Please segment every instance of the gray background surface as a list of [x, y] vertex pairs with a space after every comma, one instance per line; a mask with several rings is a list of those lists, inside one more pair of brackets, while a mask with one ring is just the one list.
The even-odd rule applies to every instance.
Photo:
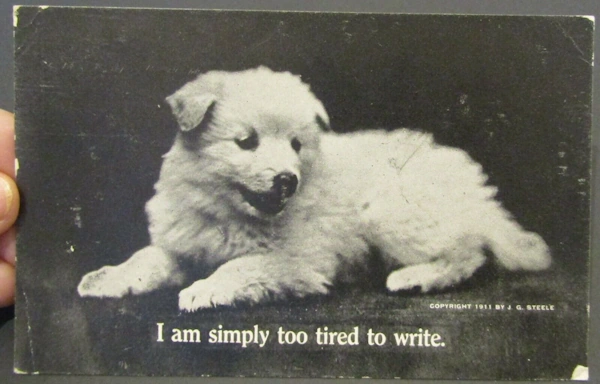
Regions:
[[[593, 15], [600, 18], [600, 4], [596, 1], [531, 1], [527, 2], [509, 1], [430, 1], [426, 2], [412, 1], [361, 1], [327, 2], [307, 1], [303, 2], [289, 1], [127, 1], [47, 1], [23, 1], [19, 4], [30, 5], [42, 4], [51, 5], [80, 5], [142, 7], [194, 8], [217, 9], [303, 10], [365, 12], [430, 13], [557, 15]], [[40, 377], [17, 377], [11, 374], [12, 368], [12, 333], [13, 327], [12, 321], [0, 326], [0, 379], [7, 378], [9, 383], [45, 382], [54, 383], [72, 382], [107, 383], [151, 382], [178, 383], [194, 382], [199, 379], [135, 378], [69, 377], [50, 376]], [[0, 47], [1, 53], [0, 70], [3, 75], [0, 78], [0, 107], [13, 110], [12, 11], [12, 2], [3, 1], [0, 5]], [[592, 305], [591, 337], [589, 359], [591, 363], [591, 377], [598, 377], [600, 357], [598, 342], [599, 316], [598, 305]], [[593, 236], [592, 249], [592, 302], [597, 304], [600, 274], [600, 270], [594, 260], [597, 256], [600, 243], [598, 236]], [[599, 141], [597, 119], [599, 108], [597, 101], [593, 108], [594, 120], [594, 136], [593, 140], [594, 160], [596, 160]], [[592, 233], [597, 234], [599, 230], [597, 213], [600, 206], [594, 193], [593, 206], [594, 217]], [[595, 101], [598, 95], [598, 71], [597, 66], [594, 70]], [[598, 191], [597, 161], [594, 161], [594, 190]], [[219, 382], [239, 381], [242, 379], [212, 379]], [[596, 28], [596, 42], [599, 34]], [[263, 382], [276, 380], [260, 380]]]

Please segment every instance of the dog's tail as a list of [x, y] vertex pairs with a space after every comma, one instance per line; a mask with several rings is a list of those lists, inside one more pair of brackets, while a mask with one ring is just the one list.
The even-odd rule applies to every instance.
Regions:
[[496, 223], [493, 228], [489, 233], [489, 246], [497, 258], [501, 265], [510, 270], [522, 270], [537, 271], [547, 269], [551, 263], [551, 254], [548, 246], [541, 236], [536, 233], [526, 231], [517, 223], [513, 220], [508, 218], [501, 221], [501, 224]]

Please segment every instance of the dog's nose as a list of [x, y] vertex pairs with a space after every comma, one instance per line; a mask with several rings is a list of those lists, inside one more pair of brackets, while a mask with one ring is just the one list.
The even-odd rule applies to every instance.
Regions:
[[275, 176], [273, 180], [273, 188], [284, 197], [289, 197], [293, 195], [296, 190], [298, 183], [298, 179], [296, 175], [288, 172], [284, 172]]

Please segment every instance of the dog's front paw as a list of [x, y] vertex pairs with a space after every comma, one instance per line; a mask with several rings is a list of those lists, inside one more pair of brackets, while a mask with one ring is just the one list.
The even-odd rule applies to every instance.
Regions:
[[206, 279], [197, 281], [189, 287], [181, 291], [179, 295], [179, 307], [181, 311], [193, 312], [199, 309], [223, 306], [235, 306], [239, 304], [251, 305], [288, 298], [302, 298], [310, 295], [321, 294], [327, 294], [331, 285], [330, 280], [323, 274], [306, 264], [300, 262], [296, 259], [283, 256], [278, 257], [270, 255], [257, 255], [238, 258], [230, 261], [220, 267], [210, 276]]
[[88, 273], [82, 279], [78, 286], [77, 291], [81, 297], [117, 298], [121, 298], [130, 292], [130, 287], [123, 282], [119, 277], [115, 271], [116, 267], [110, 266], [106, 266], [98, 270]]
[[216, 282], [210, 277], [206, 279], [197, 281], [189, 287], [183, 290], [179, 294], [179, 310], [186, 312], [193, 312], [202, 309], [223, 306], [233, 306], [238, 303], [255, 304], [261, 301], [267, 296], [265, 290], [258, 284], [252, 284], [245, 286], [239, 283], [229, 280]]

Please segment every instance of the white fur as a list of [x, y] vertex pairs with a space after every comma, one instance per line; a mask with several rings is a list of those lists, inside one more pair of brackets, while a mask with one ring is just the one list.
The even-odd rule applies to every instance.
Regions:
[[[238, 73], [210, 72], [189, 83], [168, 98], [181, 129], [171, 151], [166, 155], [155, 195], [147, 204], [152, 245], [139, 251], [128, 261], [118, 266], [88, 273], [77, 288], [81, 296], [120, 297], [127, 293], [143, 293], [164, 286], [181, 284], [181, 263], [193, 263], [213, 273], [180, 292], [180, 310], [193, 311], [202, 308], [327, 293], [331, 285], [356, 280], [359, 273], [367, 273], [367, 255], [374, 249], [380, 252], [382, 265], [389, 273], [387, 288], [392, 291], [421, 287], [422, 291], [447, 287], [467, 278], [485, 262], [483, 247], [491, 248], [501, 264], [510, 269], [542, 270], [550, 265], [549, 249], [539, 235], [524, 231], [495, 199], [496, 189], [487, 185], [481, 167], [462, 150], [437, 145], [429, 134], [400, 129], [391, 132], [371, 131], [340, 135], [321, 131], [316, 116], [328, 124], [328, 118], [322, 105], [299, 78], [288, 73], [276, 73], [263, 67]], [[299, 181], [298, 189], [279, 214], [266, 214], [251, 206], [235, 187], [241, 185], [257, 192], [269, 191], [274, 176], [282, 172], [294, 173]], [[258, 132], [259, 146], [252, 150], [241, 149], [235, 141], [248, 136], [252, 128]], [[295, 137], [303, 146], [298, 153], [289, 144]]]

